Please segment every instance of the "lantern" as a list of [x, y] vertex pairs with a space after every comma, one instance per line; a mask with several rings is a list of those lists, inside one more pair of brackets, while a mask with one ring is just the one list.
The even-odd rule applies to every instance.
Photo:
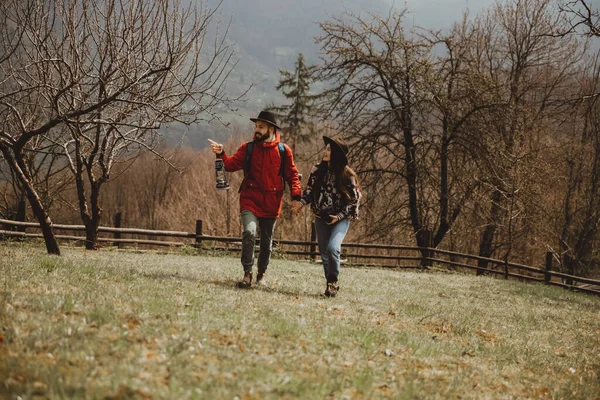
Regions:
[[224, 163], [220, 156], [218, 154], [217, 157], [215, 161], [216, 181], [216, 189], [219, 190], [225, 190], [229, 189], [229, 185], [227, 181], [225, 172]]

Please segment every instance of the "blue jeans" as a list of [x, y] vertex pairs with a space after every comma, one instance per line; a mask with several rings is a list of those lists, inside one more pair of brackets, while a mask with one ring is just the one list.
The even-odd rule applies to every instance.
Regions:
[[340, 269], [340, 259], [342, 242], [350, 226], [350, 220], [346, 218], [330, 226], [320, 218], [316, 218], [315, 223], [318, 243], [324, 270], [325, 277], [328, 282], [337, 282]]
[[241, 262], [245, 272], [251, 272], [254, 262], [255, 245], [257, 229], [260, 228], [260, 247], [257, 267], [259, 273], [265, 273], [270, 260], [272, 249], [272, 240], [276, 219], [274, 218], [258, 218], [252, 212], [244, 209], [241, 213], [241, 218], [243, 226], [242, 241], [242, 247]]

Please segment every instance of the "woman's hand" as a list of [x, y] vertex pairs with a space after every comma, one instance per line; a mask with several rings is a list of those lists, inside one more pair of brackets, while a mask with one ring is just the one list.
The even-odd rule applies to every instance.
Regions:
[[336, 215], [330, 215], [332, 214], [328, 215], [331, 217], [331, 221], [326, 224], [331, 225], [332, 225], [338, 222], [339, 220], [338, 216]]

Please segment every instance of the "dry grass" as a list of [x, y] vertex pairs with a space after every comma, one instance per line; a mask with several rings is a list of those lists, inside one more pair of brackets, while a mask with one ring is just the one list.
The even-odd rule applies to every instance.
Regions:
[[324, 284], [320, 265], [274, 259], [269, 271], [270, 287], [240, 290], [233, 286], [242, 273], [237, 258], [109, 251], [87, 252], [78, 248], [63, 248], [63, 257], [46, 256], [42, 246], [1, 243], [0, 250], [0, 398], [179, 398], [241, 399], [280, 398], [445, 398], [600, 398], [600, 298], [549, 287], [436, 271], [426, 273], [354, 268], [342, 269], [340, 296], [331, 300], [322, 296]]

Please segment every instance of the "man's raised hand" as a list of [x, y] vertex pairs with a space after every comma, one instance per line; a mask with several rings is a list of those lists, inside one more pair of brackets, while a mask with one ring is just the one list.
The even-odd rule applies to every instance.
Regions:
[[210, 139], [206, 139], [210, 142], [212, 152], [216, 154], [221, 154], [223, 151], [223, 145], [216, 142]]

